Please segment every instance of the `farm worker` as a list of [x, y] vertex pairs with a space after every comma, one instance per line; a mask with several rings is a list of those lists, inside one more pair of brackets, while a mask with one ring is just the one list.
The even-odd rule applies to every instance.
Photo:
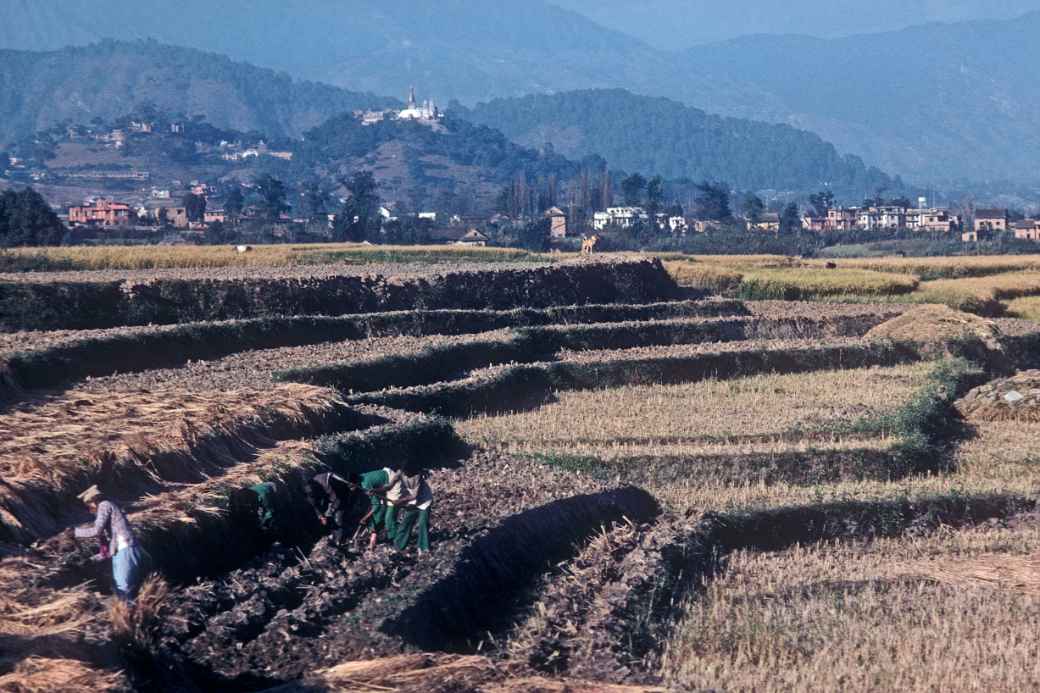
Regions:
[[96, 517], [92, 526], [74, 528], [74, 536], [78, 538], [94, 538], [105, 534], [109, 536], [108, 553], [111, 557], [114, 583], [117, 597], [125, 603], [131, 604], [144, 577], [142, 552], [137, 545], [132, 531], [125, 515], [117, 505], [106, 499], [95, 484], [82, 493], [78, 497]]
[[417, 529], [417, 539], [418, 553], [421, 558], [429, 549], [429, 518], [433, 497], [424, 472], [420, 472], [410, 476], [401, 476], [402, 495], [394, 501], [398, 514], [395, 539], [395, 546], [400, 551], [405, 549], [410, 541], [413, 528]]
[[274, 528], [275, 520], [275, 498], [274, 494], [275, 488], [274, 484], [270, 482], [264, 482], [250, 487], [251, 491], [256, 494], [257, 500], [257, 520], [259, 528], [265, 532], [269, 532]]
[[231, 494], [229, 501], [229, 508], [237, 521], [244, 523], [251, 523], [263, 534], [270, 533], [275, 527], [276, 500], [274, 495], [275, 485], [269, 481], [236, 490]]
[[346, 504], [352, 485], [348, 480], [331, 472], [323, 472], [312, 477], [305, 486], [305, 493], [309, 502], [317, 514], [322, 525], [327, 527], [331, 524], [333, 542], [337, 545], [341, 545], [344, 539], [345, 529]]
[[351, 475], [351, 481], [369, 496], [370, 510], [362, 520], [363, 524], [366, 520], [369, 528], [369, 550], [373, 550], [377, 542], [380, 525], [386, 526], [388, 540], [393, 540], [395, 530], [393, 509], [386, 500], [387, 494], [392, 492], [400, 486], [401, 473], [389, 467], [384, 468], [359, 475], [355, 474]]

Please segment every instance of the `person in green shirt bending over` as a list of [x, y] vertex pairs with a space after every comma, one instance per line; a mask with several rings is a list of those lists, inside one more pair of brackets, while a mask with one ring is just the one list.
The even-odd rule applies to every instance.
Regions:
[[402, 475], [400, 482], [402, 493], [394, 502], [398, 515], [394, 543], [398, 551], [404, 551], [411, 539], [413, 528], [417, 530], [417, 542], [418, 554], [420, 558], [429, 551], [429, 517], [433, 498], [431, 489], [427, 481], [425, 470], [411, 475]]
[[394, 508], [387, 501], [387, 495], [400, 485], [401, 473], [388, 467], [361, 474], [351, 474], [349, 479], [351, 483], [368, 495], [370, 502], [370, 511], [362, 518], [361, 525], [368, 524], [369, 532], [369, 550], [373, 550], [377, 543], [380, 526], [385, 526], [388, 539], [393, 540], [395, 535]]

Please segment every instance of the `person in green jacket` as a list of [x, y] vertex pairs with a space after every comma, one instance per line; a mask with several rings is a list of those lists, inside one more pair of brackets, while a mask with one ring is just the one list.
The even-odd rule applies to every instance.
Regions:
[[395, 501], [398, 517], [394, 541], [397, 551], [403, 551], [410, 541], [413, 529], [417, 530], [417, 549], [420, 558], [430, 550], [429, 537], [429, 519], [433, 496], [424, 471], [410, 476], [402, 475], [400, 483], [403, 494]]
[[381, 526], [385, 527], [388, 539], [393, 540], [396, 532], [394, 507], [387, 502], [387, 495], [393, 491], [399, 484], [401, 473], [388, 467], [357, 475], [351, 475], [351, 482], [368, 495], [370, 503], [370, 509], [363, 520], [367, 522], [369, 530], [369, 550], [373, 550], [377, 544], [379, 531]]

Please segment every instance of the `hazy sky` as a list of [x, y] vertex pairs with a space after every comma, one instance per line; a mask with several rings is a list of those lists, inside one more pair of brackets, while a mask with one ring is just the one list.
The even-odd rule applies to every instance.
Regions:
[[699, 43], [729, 39], [741, 35], [761, 33], [796, 33], [827, 37], [892, 30], [926, 22], [989, 18], [1006, 19], [1040, 8], [1039, 0], [711, 0], [550, 0], [560, 6], [580, 12], [609, 27], [632, 34], [655, 46], [670, 48], [683, 48]]

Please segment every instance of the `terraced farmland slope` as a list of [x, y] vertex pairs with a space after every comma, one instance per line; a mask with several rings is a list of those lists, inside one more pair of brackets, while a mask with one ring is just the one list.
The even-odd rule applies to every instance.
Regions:
[[[371, 278], [334, 267], [264, 279], [265, 270], [237, 270], [221, 279], [208, 270], [174, 280], [161, 272], [131, 277], [143, 296], [185, 296], [165, 326], [128, 326], [160, 303], [98, 299], [96, 274], [12, 280], [35, 296], [70, 287], [79, 308], [1, 316], [15, 330], [0, 335], [4, 360], [0, 498], [0, 687], [29, 690], [530, 690], [606, 690], [785, 688], [813, 680], [820, 660], [804, 654], [799, 634], [853, 629], [864, 653], [882, 647], [871, 627], [883, 593], [945, 595], [929, 559], [970, 544], [986, 555], [1007, 551], [1040, 482], [1028, 455], [1031, 428], [959, 420], [954, 399], [986, 379], [1032, 365], [1040, 329], [1025, 321], [999, 320], [982, 334], [968, 319], [912, 312], [903, 304], [811, 304], [683, 296], [654, 260], [612, 260], [469, 269]], [[371, 554], [331, 547], [302, 497], [306, 477], [321, 469], [364, 471], [407, 462], [426, 467], [435, 495], [432, 554], [422, 559], [382, 544]], [[125, 507], [160, 576], [131, 613], [106, 608], [110, 577], [64, 529], [89, 519], [73, 496], [96, 482]], [[234, 502], [238, 491], [262, 480], [274, 483], [278, 526], [264, 535]], [[971, 657], [946, 659], [932, 647], [927, 671], [944, 682], [971, 675]], [[970, 616], [944, 633], [966, 633], [973, 619], [1005, 619], [981, 597], [963, 598]], [[324, 278], [362, 288], [347, 302], [330, 303]], [[924, 690], [928, 678], [896, 667], [887, 683]], [[908, 642], [929, 634], [908, 617], [894, 626]], [[1015, 658], [1007, 683], [1027, 684], [1028, 661]], [[759, 613], [776, 595], [803, 608]], [[835, 649], [837, 677], [857, 649]], [[841, 571], [863, 573], [847, 585], [826, 582]], [[837, 594], [849, 608], [839, 615], [822, 610]], [[740, 656], [786, 668], [782, 679]], [[731, 593], [746, 586], [761, 598], [739, 601]], [[775, 639], [752, 626], [759, 621], [785, 633]], [[31, 332], [30, 318], [60, 330]], [[869, 689], [871, 679], [852, 677], [851, 688]], [[335, 315], [308, 315], [317, 306]]]

